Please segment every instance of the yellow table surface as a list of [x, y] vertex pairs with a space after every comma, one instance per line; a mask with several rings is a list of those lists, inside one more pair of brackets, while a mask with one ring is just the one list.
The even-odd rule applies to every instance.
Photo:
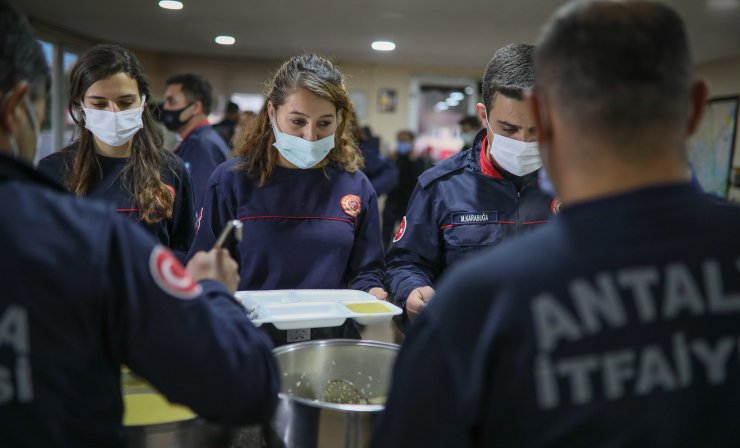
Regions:
[[190, 409], [184, 406], [169, 403], [163, 396], [157, 393], [134, 393], [132, 394], [124, 394], [124, 415], [123, 422], [124, 426], [132, 426], [151, 425], [176, 422], [195, 418], [197, 416]]

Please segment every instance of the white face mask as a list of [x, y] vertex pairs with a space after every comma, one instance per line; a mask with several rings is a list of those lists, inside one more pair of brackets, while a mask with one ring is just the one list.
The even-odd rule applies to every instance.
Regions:
[[334, 134], [316, 141], [310, 141], [284, 133], [278, 130], [277, 126], [273, 121], [272, 125], [276, 140], [274, 145], [287, 161], [302, 169], [307, 169], [313, 167], [323, 160], [334, 146]]
[[117, 112], [87, 108], [83, 106], [85, 121], [85, 127], [89, 130], [97, 137], [104, 142], [114, 147], [121, 146], [129, 142], [138, 131], [143, 127], [142, 118], [142, 114], [145, 103], [146, 97], [143, 95], [141, 107]]
[[494, 133], [486, 116], [486, 124], [493, 134], [493, 138], [489, 147], [489, 153], [496, 161], [499, 165], [507, 171], [517, 176], [523, 176], [533, 172], [542, 167], [542, 163], [537, 142], [525, 142], [513, 139]]

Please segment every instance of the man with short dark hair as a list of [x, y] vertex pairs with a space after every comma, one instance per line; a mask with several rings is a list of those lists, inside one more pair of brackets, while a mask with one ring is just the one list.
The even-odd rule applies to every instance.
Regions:
[[524, 100], [524, 92], [533, 86], [533, 45], [514, 43], [499, 49], [487, 65], [483, 78], [483, 102], [476, 105], [478, 117], [484, 125], [476, 137], [471, 148], [443, 161], [422, 173], [388, 253], [386, 283], [393, 302], [405, 310], [398, 322], [403, 332], [433, 297], [437, 281], [449, 267], [473, 254], [546, 223], [557, 210], [557, 201], [539, 189], [537, 172], [541, 165], [537, 147], [534, 121]]
[[184, 161], [191, 175], [195, 202], [196, 216], [200, 211], [202, 196], [211, 173], [216, 166], [225, 161], [231, 151], [220, 136], [208, 122], [207, 117], [211, 110], [212, 100], [212, 88], [207, 79], [202, 76], [194, 74], [182, 74], [169, 77], [166, 82], [165, 100], [161, 114], [162, 122], [168, 129], [177, 133], [181, 140], [175, 151]]
[[236, 262], [223, 250], [198, 253], [184, 268], [170, 251], [139, 225], [113, 213], [107, 204], [72, 196], [32, 167], [50, 81], [44, 55], [26, 19], [5, 2], [0, 0], [0, 202], [6, 211], [0, 215], [0, 271], [3, 283], [0, 298], [0, 445], [7, 447], [126, 447], [120, 379], [122, 363], [144, 378], [172, 402], [185, 404], [207, 420], [225, 424], [256, 424], [269, 418], [276, 403], [279, 380], [269, 340], [252, 325], [243, 309], [231, 295], [239, 280]]
[[537, 231], [502, 246], [452, 271], [407, 337], [396, 362], [391, 391], [373, 446], [387, 448], [412, 446], [453, 447], [736, 447], [740, 445], [740, 427], [737, 423], [740, 380], [740, 208], [707, 196], [691, 186], [686, 170], [686, 140], [698, 127], [707, 97], [706, 85], [694, 79], [686, 34], [680, 17], [664, 3], [598, 0], [572, 2], [560, 9], [545, 27], [537, 46], [534, 94], [528, 99], [536, 121], [543, 162], [563, 203], [561, 214]]

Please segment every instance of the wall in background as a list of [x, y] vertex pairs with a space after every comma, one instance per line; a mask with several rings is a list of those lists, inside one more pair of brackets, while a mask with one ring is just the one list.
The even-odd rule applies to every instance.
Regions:
[[[740, 57], [736, 58], [716, 61], [696, 66], [696, 76], [702, 78], [708, 82], [710, 90], [710, 97], [740, 96]], [[736, 129], [736, 134], [734, 159], [733, 164], [736, 168], [740, 166], [740, 129]], [[740, 201], [740, 188], [730, 188], [730, 198], [736, 201]]]
[[[395, 132], [409, 127], [409, 108], [411, 79], [418, 74], [458, 77], [469, 77], [477, 81], [482, 75], [484, 66], [487, 61], [482, 61], [481, 70], [453, 69], [442, 67], [403, 66], [348, 63], [336, 62], [345, 76], [349, 93], [358, 93], [366, 99], [365, 116], [360, 119], [361, 124], [370, 126], [373, 132], [381, 137], [383, 144], [390, 144], [395, 141]], [[154, 95], [157, 100], [161, 99], [164, 92], [165, 79], [174, 74], [188, 72], [198, 73], [208, 78], [213, 86], [215, 95], [224, 97], [232, 93], [265, 93], [265, 84], [284, 61], [275, 59], [228, 58], [157, 53], [135, 50], [150, 78]], [[378, 89], [393, 89], [396, 93], [396, 106], [393, 112], [382, 112], [378, 110]]]

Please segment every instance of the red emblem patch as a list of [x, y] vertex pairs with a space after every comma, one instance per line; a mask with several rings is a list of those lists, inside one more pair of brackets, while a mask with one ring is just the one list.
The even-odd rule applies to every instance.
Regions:
[[202, 288], [187, 272], [185, 268], [170, 250], [161, 245], [156, 245], [151, 253], [149, 263], [150, 270], [152, 277], [159, 287], [168, 294], [181, 299], [192, 299], [197, 297], [201, 294]]
[[553, 214], [559, 214], [560, 211], [561, 203], [559, 199], [555, 198], [556, 199], [553, 199], [550, 206], [551, 212]]
[[398, 241], [404, 236], [406, 229], [406, 218], [405, 215], [402, 219], [401, 223], [392, 241], [394, 243]]
[[354, 218], [360, 215], [361, 207], [361, 198], [356, 195], [349, 194], [342, 197], [340, 201], [341, 206], [344, 213]]

